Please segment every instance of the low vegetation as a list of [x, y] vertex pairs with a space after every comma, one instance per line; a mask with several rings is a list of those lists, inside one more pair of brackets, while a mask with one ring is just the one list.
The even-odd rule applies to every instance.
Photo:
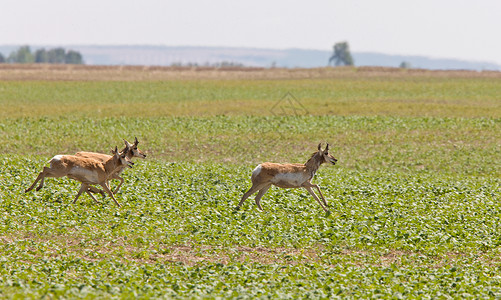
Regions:
[[[10, 298], [160, 298], [236, 297], [245, 298], [448, 298], [492, 298], [501, 296], [500, 257], [501, 234], [500, 171], [499, 165], [501, 129], [498, 78], [386, 76], [380, 74], [376, 77], [284, 80], [234, 80], [230, 79], [165, 81], [1, 81], [0, 105], [8, 110], [0, 113], [1, 162], [0, 177], [0, 254], [0, 296]], [[80, 150], [105, 152], [137, 135], [140, 148], [149, 155], [123, 174], [126, 182], [116, 196], [123, 207], [119, 209], [108, 196], [100, 206], [84, 194], [75, 205], [70, 203], [80, 184], [72, 180], [48, 178], [40, 192], [24, 193], [46, 161], [54, 154], [70, 154]], [[339, 160], [336, 166], [322, 166], [313, 181], [320, 185], [333, 213], [328, 217], [306, 191], [271, 188], [260, 202], [266, 212], [260, 213], [250, 199], [237, 212], [233, 209], [250, 185], [250, 172], [261, 161], [304, 162], [320, 142], [331, 142], [331, 153]]]

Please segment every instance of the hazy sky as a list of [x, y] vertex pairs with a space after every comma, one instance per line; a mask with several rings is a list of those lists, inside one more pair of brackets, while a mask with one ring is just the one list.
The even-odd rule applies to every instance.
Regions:
[[501, 64], [501, 1], [497, 0], [422, 0], [416, 1], [394, 0], [345, 0], [341, 1], [313, 0], [261, 0], [245, 1], [213, 0], [209, 1], [193, 0], [86, 0], [82, 1], [62, 0], [2, 0], [0, 7], [0, 45], [24, 44], [35, 45], [140, 45], [249, 47], [282, 49], [291, 48], [330, 50], [335, 42], [347, 40], [353, 52], [371, 51], [392, 54], [404, 54], [489, 61]]

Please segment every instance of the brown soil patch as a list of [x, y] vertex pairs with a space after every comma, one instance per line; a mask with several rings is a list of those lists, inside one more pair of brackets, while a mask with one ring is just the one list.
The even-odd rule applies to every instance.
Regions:
[[[59, 236], [48, 239], [43, 239], [27, 235], [23, 237], [1, 236], [0, 241], [7, 244], [29, 242], [30, 246], [25, 245], [26, 249], [35, 253], [39, 251], [31, 246], [37, 242], [45, 243], [50, 242], [58, 245], [55, 249], [65, 249], [64, 255], [47, 247], [43, 252], [44, 257], [60, 258], [70, 255], [89, 261], [98, 261], [110, 259], [124, 263], [150, 264], [159, 263], [173, 263], [191, 266], [207, 263], [213, 264], [218, 263], [225, 265], [233, 262], [248, 263], [288, 265], [307, 264], [320, 264], [328, 267], [334, 264], [352, 265], [358, 267], [371, 266], [388, 267], [392, 265], [411, 265], [435, 268], [441, 268], [447, 266], [462, 264], [466, 261], [470, 263], [475, 261], [488, 265], [499, 265], [499, 260], [486, 253], [469, 253], [451, 252], [438, 256], [431, 256], [418, 252], [395, 250], [384, 252], [379, 251], [342, 249], [334, 252], [326, 250], [321, 244], [315, 248], [275, 248], [236, 246], [190, 245], [170, 245], [156, 249], [147, 246], [143, 247], [132, 246], [122, 239], [111, 242], [100, 240], [92, 240], [92, 245], [88, 244], [88, 239], [76, 237], [65, 237]], [[26, 260], [25, 263], [33, 263]]]

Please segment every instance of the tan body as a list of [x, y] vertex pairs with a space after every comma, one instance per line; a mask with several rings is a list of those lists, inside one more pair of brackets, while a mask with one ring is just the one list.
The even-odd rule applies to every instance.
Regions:
[[114, 155], [104, 162], [89, 158], [81, 157], [73, 155], [56, 155], [49, 161], [50, 167], [44, 167], [34, 182], [25, 192], [32, 190], [39, 180], [40, 183], [36, 190], [40, 190], [43, 186], [45, 177], [67, 177], [81, 182], [81, 187], [73, 202], [74, 204], [81, 194], [85, 192], [90, 195], [95, 202], [99, 203], [88, 190], [90, 185], [97, 184], [101, 185], [119, 207], [120, 205], [111, 192], [107, 183], [111, 174], [113, 174], [117, 169], [129, 164], [124, 154], [119, 154], [115, 147]]
[[[124, 153], [129, 161], [133, 158], [146, 158], [146, 154], [137, 148], [139, 142], [136, 137], [134, 144], [131, 144], [125, 140], [124, 141], [126, 147], [121, 151], [124, 152], [128, 148], [129, 150]], [[91, 158], [99, 161], [104, 162], [110, 159], [112, 157], [109, 155], [100, 153], [92, 152], [86, 152], [82, 151], [75, 154], [75, 155], [80, 157]], [[114, 189], [113, 194], [119, 193], [118, 192], [124, 182], [124, 179], [120, 175], [128, 166], [123, 166], [116, 169], [114, 173], [109, 176], [108, 180], [115, 179], [120, 181], [119, 185]], [[100, 193], [104, 195], [103, 191], [91, 186], [88, 191], [95, 193]], [[109, 181], [108, 184], [109, 187]]]
[[[321, 150], [321, 144], [318, 149], [305, 164], [282, 164], [266, 162], [259, 165], [255, 168], [251, 176], [252, 186], [243, 196], [237, 207], [237, 209], [241, 206], [248, 197], [258, 191], [258, 193], [255, 199], [256, 204], [260, 210], [263, 210], [260, 203], [262, 197], [272, 185], [282, 188], [305, 188], [314, 198], [326, 212], [330, 211], [326, 208], [328, 205], [318, 185], [310, 183], [321, 164], [328, 162], [334, 165], [338, 160], [328, 153], [328, 143], [325, 150]], [[321, 196], [322, 202], [316, 195], [312, 188], [316, 188]]]

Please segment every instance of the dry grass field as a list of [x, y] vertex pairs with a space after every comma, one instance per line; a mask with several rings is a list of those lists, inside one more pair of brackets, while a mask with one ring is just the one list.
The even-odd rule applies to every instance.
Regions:
[[322, 79], [345, 78], [418, 78], [422, 77], [431, 78], [501, 78], [501, 72], [489, 71], [438, 71], [419, 69], [406, 69], [375, 67], [346, 67], [307, 69], [259, 68], [240, 68], [182, 67], [136, 66], [99, 66], [77, 65], [31, 64], [24, 65], [14, 64], [0, 64], [0, 80], [44, 80], [67, 81], [108, 81], [183, 80], [224, 79], [243, 79], [248, 80], [255, 79], [259, 80], [278, 79]]

